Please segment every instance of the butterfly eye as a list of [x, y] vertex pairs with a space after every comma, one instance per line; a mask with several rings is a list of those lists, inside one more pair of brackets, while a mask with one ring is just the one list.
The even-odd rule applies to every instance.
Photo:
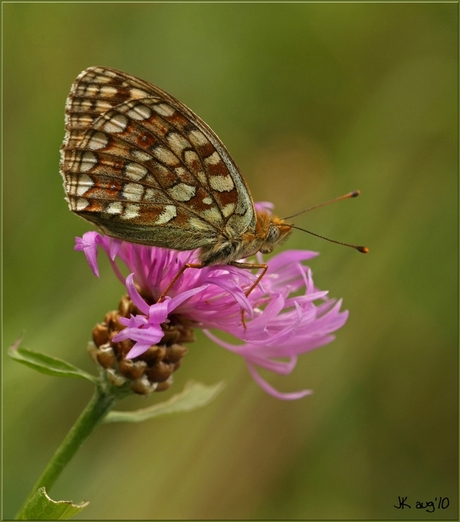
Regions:
[[269, 243], [273, 243], [277, 241], [279, 239], [280, 233], [278, 228], [272, 224], [271, 224], [269, 228], [269, 229], [266, 240]]

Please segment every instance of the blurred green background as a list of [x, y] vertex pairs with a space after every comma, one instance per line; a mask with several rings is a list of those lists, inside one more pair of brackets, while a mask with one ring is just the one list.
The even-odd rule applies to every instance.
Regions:
[[[123, 69], [169, 91], [199, 114], [224, 141], [247, 179], [255, 200], [271, 200], [281, 217], [359, 187], [363, 196], [298, 217], [297, 224], [332, 238], [369, 246], [369, 256], [296, 232], [283, 247], [317, 250], [322, 255], [311, 262], [316, 285], [343, 299], [351, 317], [332, 344], [303, 356], [291, 377], [263, 375], [281, 391], [314, 388], [314, 395], [295, 402], [282, 402], [265, 394], [251, 379], [242, 360], [199, 335], [168, 393], [126, 400], [124, 408], [139, 408], [170, 397], [192, 379], [211, 384], [225, 379], [227, 387], [214, 403], [198, 411], [141, 425], [101, 425], [50, 492], [54, 499], [90, 500], [80, 519], [215, 518], [341, 519], [456, 518], [457, 512], [457, 3], [319, 4], [9, 4], [3, 4], [4, 54], [4, 346], [24, 335], [23, 346], [61, 357], [94, 373], [85, 349], [94, 324], [117, 305], [123, 290], [104, 261], [99, 280], [93, 277], [82, 254], [73, 252], [74, 238], [91, 227], [68, 211], [58, 170], [59, 150], [64, 134], [64, 104], [72, 82], [80, 71], [94, 64]], [[93, 392], [87, 382], [49, 378], [6, 359], [4, 363], [3, 517], [11, 518]], [[450, 507], [432, 514], [415, 509], [415, 501], [430, 501], [448, 496]], [[398, 496], [408, 497], [410, 511], [397, 511]]]

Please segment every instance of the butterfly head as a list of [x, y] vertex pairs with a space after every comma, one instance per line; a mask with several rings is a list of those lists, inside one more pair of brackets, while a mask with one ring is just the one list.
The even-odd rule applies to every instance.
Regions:
[[284, 222], [284, 220], [274, 217], [265, 211], [257, 211], [255, 228], [242, 234], [236, 232], [229, 228], [224, 235], [218, 237], [212, 243], [201, 248], [200, 257], [201, 263], [206, 266], [221, 264], [231, 264], [256, 254], [258, 252], [265, 253], [271, 253], [288, 235], [292, 231], [292, 226]]
[[271, 253], [275, 248], [287, 238], [292, 229], [292, 225], [287, 224], [284, 220], [273, 216], [264, 211], [257, 211], [257, 217], [256, 234], [262, 241], [258, 249], [263, 254]]

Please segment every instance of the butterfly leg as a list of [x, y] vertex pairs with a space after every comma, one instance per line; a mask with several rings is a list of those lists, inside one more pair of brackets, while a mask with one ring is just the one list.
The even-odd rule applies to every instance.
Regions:
[[[232, 262], [231, 265], [238, 268], [251, 269], [262, 269], [262, 272], [258, 276], [256, 280], [250, 288], [244, 293], [247, 298], [251, 293], [257, 286], [260, 282], [268, 269], [268, 265], [266, 264], [247, 263], [241, 262]], [[246, 326], [244, 315], [245, 313], [244, 308], [241, 313], [242, 323], [245, 330]]]
[[[246, 263], [242, 262], [233, 262], [229, 264], [238, 268], [245, 269], [262, 269], [256, 280], [246, 292], [244, 293], [247, 298], [251, 293], [257, 286], [260, 282], [264, 276], [268, 268], [267, 264]], [[157, 302], [162, 302], [165, 298], [168, 293], [187, 268], [191, 268], [200, 269], [204, 267], [204, 264], [196, 263], [186, 263], [177, 273], [171, 281], [167, 287], [158, 298]], [[246, 330], [246, 325], [244, 316], [246, 311], [242, 310], [241, 315], [243, 325]]]
[[204, 267], [206, 265], [195, 263], [197, 264], [190, 263], [186, 263], [177, 273], [171, 281], [165, 290], [162, 292], [157, 301], [159, 303], [163, 301], [168, 293], [187, 268], [194, 268], [199, 269]]

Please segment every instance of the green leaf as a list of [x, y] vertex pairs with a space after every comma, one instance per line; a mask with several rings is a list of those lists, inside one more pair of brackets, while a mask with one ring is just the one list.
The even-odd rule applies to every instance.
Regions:
[[104, 422], [140, 422], [164, 415], [174, 413], [187, 412], [204, 406], [213, 400], [222, 390], [226, 386], [223, 382], [209, 386], [199, 383], [189, 382], [185, 387], [183, 392], [174, 396], [167, 401], [150, 407], [129, 412], [111, 411], [104, 420]]
[[66, 520], [81, 512], [90, 502], [83, 502], [79, 504], [75, 504], [70, 501], [54, 501], [48, 496], [44, 487], [42, 487], [33, 496], [22, 511], [19, 517], [20, 520]]
[[86, 379], [94, 383], [99, 383], [98, 378], [63, 360], [24, 348], [17, 348], [16, 344], [9, 348], [8, 353], [13, 359], [35, 370], [48, 375], [63, 377], [73, 377]]

